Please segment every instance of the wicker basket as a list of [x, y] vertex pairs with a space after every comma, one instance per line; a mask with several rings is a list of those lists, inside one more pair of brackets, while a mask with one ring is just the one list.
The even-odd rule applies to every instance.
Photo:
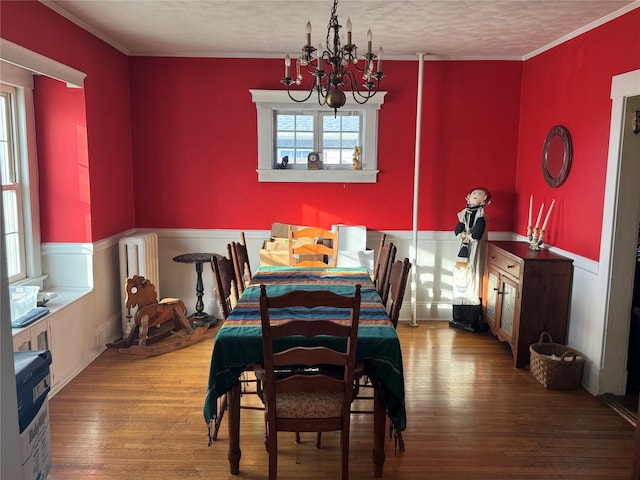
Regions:
[[564, 345], [554, 343], [550, 334], [544, 331], [540, 337], [539, 342], [535, 343], [530, 346], [530, 373], [547, 389], [567, 390], [579, 388], [581, 382], [584, 363], [584, 357], [578, 352]]

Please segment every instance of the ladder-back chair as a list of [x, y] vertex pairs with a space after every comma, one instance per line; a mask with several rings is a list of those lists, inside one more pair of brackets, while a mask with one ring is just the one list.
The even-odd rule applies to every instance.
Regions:
[[[266, 286], [261, 284], [260, 305], [263, 339], [264, 366], [258, 375], [262, 383], [265, 406], [266, 444], [269, 456], [269, 480], [276, 480], [278, 451], [277, 431], [302, 432], [316, 432], [340, 430], [342, 480], [348, 480], [349, 452], [350, 405], [353, 398], [353, 380], [361, 299], [360, 285], [356, 285], [354, 296], [343, 296], [329, 291], [297, 290], [278, 296], [268, 296]], [[342, 324], [329, 320], [311, 318], [316, 307], [329, 307], [343, 310], [350, 323]], [[270, 311], [282, 308], [299, 308], [305, 312], [305, 318], [294, 318], [281, 322], [271, 322]], [[313, 341], [317, 336], [328, 336], [344, 338], [346, 350], [340, 351]], [[287, 340], [295, 336], [302, 336], [315, 346], [302, 346]], [[289, 345], [284, 351], [282, 345]]]
[[241, 295], [250, 281], [252, 274], [249, 260], [247, 247], [244, 232], [241, 232], [241, 242], [231, 242], [231, 249], [232, 257], [238, 290], [239, 295]]
[[[288, 234], [289, 254], [289, 265], [294, 266], [337, 267], [339, 235], [338, 231], [334, 232], [320, 228], [310, 227], [294, 231], [290, 225]], [[326, 261], [318, 259], [306, 260], [300, 255], [314, 255], [320, 257], [329, 257]], [[323, 241], [328, 241], [331, 246], [324, 245]], [[300, 242], [304, 239], [305, 243]]]
[[380, 255], [380, 263], [374, 284], [379, 294], [383, 304], [386, 309], [389, 291], [389, 283], [391, 268], [391, 266], [395, 260], [395, 258], [397, 247], [392, 243], [387, 243], [381, 248]]

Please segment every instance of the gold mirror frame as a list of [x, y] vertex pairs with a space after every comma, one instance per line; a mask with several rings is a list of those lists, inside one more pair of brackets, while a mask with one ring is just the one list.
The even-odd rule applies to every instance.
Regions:
[[[572, 145], [570, 135], [566, 127], [557, 124], [550, 129], [545, 140], [542, 155], [542, 167], [544, 178], [547, 184], [553, 188], [557, 188], [564, 183], [568, 175], [572, 161]], [[558, 141], [558, 138], [562, 143], [562, 158], [555, 158], [550, 155], [557, 155], [557, 152], [550, 148], [553, 143]], [[558, 173], [556, 174], [557, 169], [549, 168], [561, 162], [561, 166]]]

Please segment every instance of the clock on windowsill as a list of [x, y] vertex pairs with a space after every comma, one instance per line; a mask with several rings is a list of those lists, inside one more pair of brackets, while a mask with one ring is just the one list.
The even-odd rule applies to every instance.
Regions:
[[307, 169], [310, 170], [317, 170], [321, 169], [321, 165], [319, 153], [317, 152], [312, 152], [308, 154], [307, 163]]

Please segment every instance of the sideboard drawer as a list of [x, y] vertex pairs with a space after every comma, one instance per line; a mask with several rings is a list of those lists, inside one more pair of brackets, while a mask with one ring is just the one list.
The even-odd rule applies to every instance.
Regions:
[[489, 251], [488, 260], [490, 264], [516, 278], [516, 279], [520, 277], [521, 262], [514, 259], [501, 253], [495, 248], [490, 248], [493, 246], [490, 246]]

